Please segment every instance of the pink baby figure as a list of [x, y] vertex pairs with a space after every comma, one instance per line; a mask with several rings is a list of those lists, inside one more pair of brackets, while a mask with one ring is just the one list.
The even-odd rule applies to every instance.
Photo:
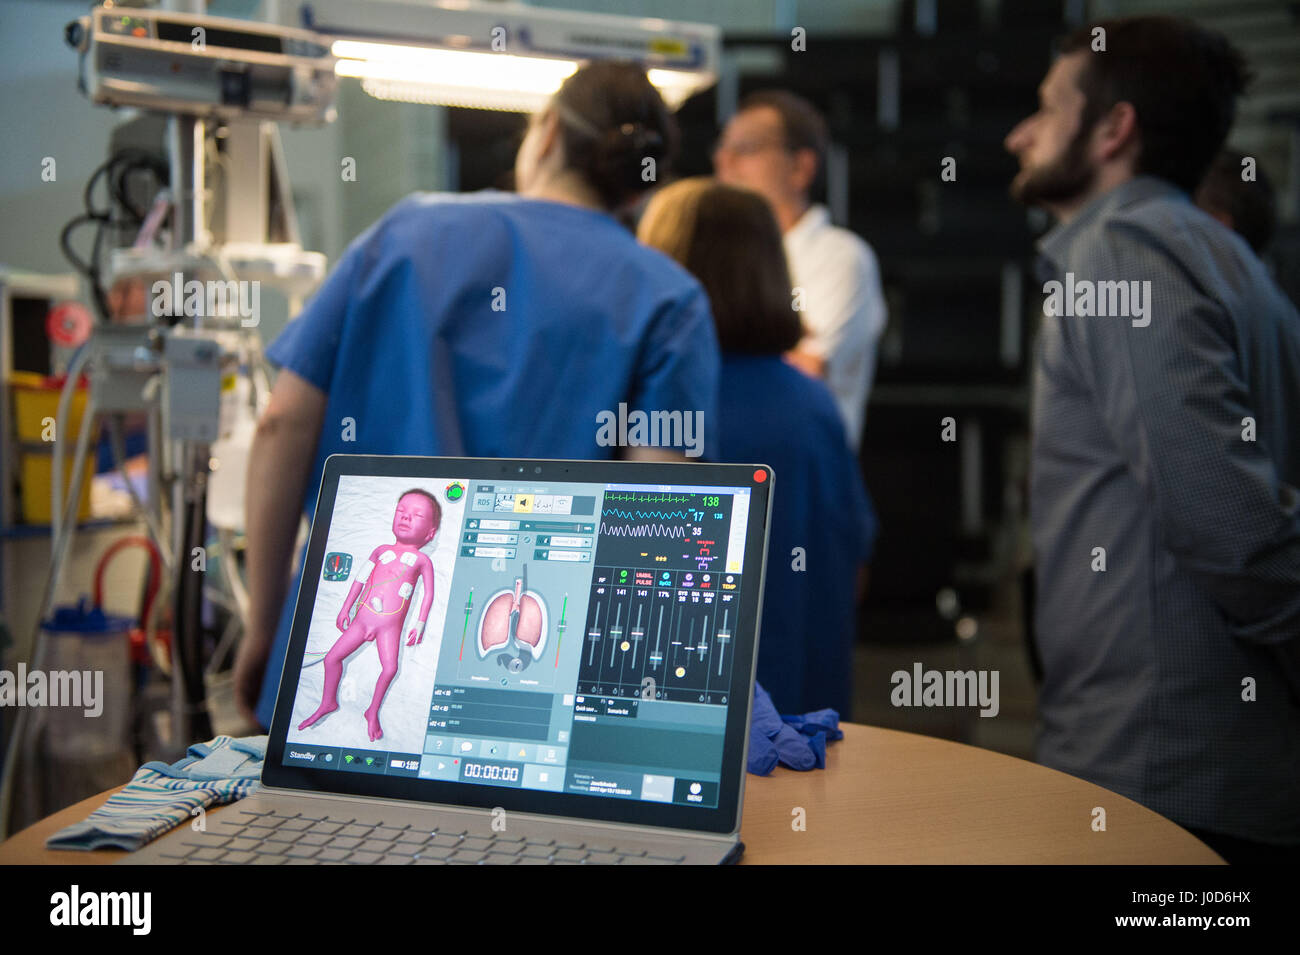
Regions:
[[[344, 661], [366, 641], [376, 641], [381, 667], [370, 706], [365, 713], [371, 742], [383, 736], [378, 716], [381, 703], [397, 671], [400, 637], [417, 576], [424, 583], [423, 597], [417, 621], [408, 634], [407, 647], [421, 642], [434, 595], [434, 573], [431, 559], [419, 549], [433, 540], [440, 526], [441, 509], [434, 496], [422, 490], [413, 489], [400, 495], [391, 528], [397, 543], [377, 546], [355, 577], [335, 622], [341, 634], [324, 658], [325, 673], [323, 699], [317, 710], [297, 727], [302, 731], [338, 708], [338, 692]], [[355, 618], [350, 617], [359, 597], [361, 602]]]

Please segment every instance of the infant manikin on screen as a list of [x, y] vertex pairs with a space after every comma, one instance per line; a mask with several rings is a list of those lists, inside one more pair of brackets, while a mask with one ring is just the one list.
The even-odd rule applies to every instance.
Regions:
[[[318, 588], [289, 731], [288, 742], [418, 753], [426, 731], [429, 691], [434, 681], [440, 641], [464, 508], [459, 493], [451, 500], [438, 481], [425, 479], [343, 476], [340, 480], [327, 539], [327, 556]], [[351, 564], [351, 573], [343, 580], [329, 569]]]

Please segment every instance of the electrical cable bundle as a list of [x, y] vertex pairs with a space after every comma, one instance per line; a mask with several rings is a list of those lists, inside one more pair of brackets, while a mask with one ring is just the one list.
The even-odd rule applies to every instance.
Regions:
[[[102, 281], [105, 232], [116, 229], [109, 248], [124, 244], [123, 237], [133, 234], [145, 221], [149, 209], [138, 209], [130, 198], [128, 188], [132, 176], [144, 173], [150, 174], [160, 189], [169, 182], [169, 169], [165, 160], [147, 150], [136, 147], [128, 147], [118, 151], [93, 172], [83, 192], [84, 212], [67, 223], [60, 234], [60, 247], [71, 265], [88, 279], [94, 303], [102, 322], [111, 318], [108, 297]], [[95, 233], [89, 258], [83, 259], [72, 249], [71, 236], [78, 228], [90, 224], [95, 225]], [[109, 199], [108, 206], [97, 208], [94, 201], [95, 187], [101, 178], [105, 178]]]

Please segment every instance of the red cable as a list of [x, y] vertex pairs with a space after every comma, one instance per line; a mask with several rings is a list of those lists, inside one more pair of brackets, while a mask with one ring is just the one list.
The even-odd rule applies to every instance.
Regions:
[[102, 608], [103, 572], [108, 562], [118, 551], [131, 546], [144, 546], [149, 554], [150, 570], [141, 618], [141, 626], [147, 629], [153, 604], [160, 587], [161, 567], [161, 557], [155, 544], [147, 537], [140, 535], [131, 535], [122, 538], [110, 545], [96, 565], [94, 581], [93, 602], [95, 607]]

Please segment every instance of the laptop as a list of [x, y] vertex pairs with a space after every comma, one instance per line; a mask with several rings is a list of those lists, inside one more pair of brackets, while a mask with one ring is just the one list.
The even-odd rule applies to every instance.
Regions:
[[744, 465], [331, 455], [325, 463], [259, 790], [208, 820], [205, 832], [185, 825], [127, 858], [131, 863], [364, 864], [716, 864], [737, 862], [744, 849], [739, 837], [773, 479], [766, 465]]

